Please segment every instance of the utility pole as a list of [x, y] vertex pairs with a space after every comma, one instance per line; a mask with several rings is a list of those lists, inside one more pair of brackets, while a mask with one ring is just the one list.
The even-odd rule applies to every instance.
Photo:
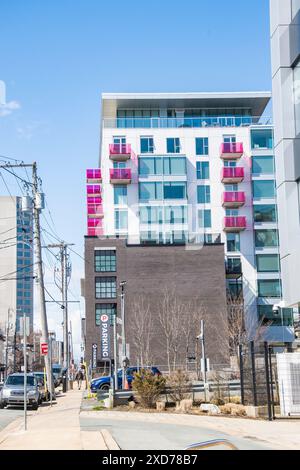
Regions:
[[24, 344], [23, 345], [24, 365], [24, 429], [26, 432], [27, 428], [27, 320], [25, 312], [23, 314], [23, 340]]
[[123, 391], [125, 389], [126, 373], [127, 363], [126, 350], [126, 346], [125, 325], [125, 289], [126, 281], [122, 281], [120, 284], [121, 290], [121, 309], [122, 331], [122, 387]]
[[204, 391], [204, 398], [206, 403], [207, 401], [207, 361], [205, 349], [205, 341], [204, 324], [204, 320], [201, 320], [201, 326], [200, 335], [197, 337], [199, 338], [201, 342], [202, 356], [201, 361], [202, 365], [201, 369], [203, 373]]

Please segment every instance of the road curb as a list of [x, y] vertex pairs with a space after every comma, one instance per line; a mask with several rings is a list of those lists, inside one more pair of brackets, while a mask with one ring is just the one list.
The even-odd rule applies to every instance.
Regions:
[[119, 446], [111, 434], [107, 429], [101, 429], [100, 432], [107, 448], [109, 450], [121, 450]]

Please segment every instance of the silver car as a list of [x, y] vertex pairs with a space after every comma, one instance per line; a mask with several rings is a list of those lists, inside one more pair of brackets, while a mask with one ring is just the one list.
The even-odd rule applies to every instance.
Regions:
[[[16, 373], [8, 376], [5, 382], [3, 387], [0, 392], [0, 408], [4, 409], [3, 408], [7, 406], [20, 406], [24, 407], [24, 373]], [[39, 390], [37, 381], [36, 377], [32, 374], [27, 374], [27, 405], [33, 409], [33, 410], [37, 410], [41, 402], [41, 395]]]

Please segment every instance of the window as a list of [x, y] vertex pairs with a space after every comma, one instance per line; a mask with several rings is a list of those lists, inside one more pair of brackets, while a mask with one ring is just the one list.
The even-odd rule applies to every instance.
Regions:
[[255, 199], [264, 198], [274, 198], [275, 196], [275, 181], [272, 180], [268, 181], [256, 180], [258, 181], [253, 181], [253, 196]]
[[141, 176], [156, 175], [162, 175], [162, 158], [160, 157], [157, 157], [153, 158], [139, 158], [139, 175]]
[[101, 326], [101, 317], [102, 315], [106, 315], [110, 318], [110, 322], [111, 324], [114, 317], [115, 319], [117, 312], [117, 308], [116, 304], [96, 304], [95, 318], [96, 326]]
[[128, 229], [128, 214], [127, 210], [115, 210], [115, 230], [121, 230], [123, 231]]
[[256, 230], [255, 233], [255, 246], [259, 248], [264, 247], [277, 247], [279, 243], [278, 236], [278, 231], [276, 230]]
[[224, 186], [224, 190], [227, 192], [237, 192], [239, 188], [238, 185], [239, 184], [225, 184]]
[[197, 175], [197, 179], [203, 180], [207, 180], [210, 178], [209, 163], [207, 162], [198, 162], [196, 163]]
[[256, 130], [252, 130], [251, 133], [251, 141], [252, 149], [272, 149], [273, 147], [273, 133], [272, 129], [258, 129]]
[[227, 235], [227, 251], [230, 252], [239, 252], [240, 250], [240, 234], [230, 233], [228, 234]]
[[270, 254], [266, 255], [256, 255], [257, 271], [260, 272], [279, 272], [280, 270], [280, 264], [279, 255], [273, 254]]
[[239, 215], [239, 210], [237, 209], [226, 209], [225, 214], [226, 212], [226, 217], [238, 217]]
[[113, 139], [113, 143], [116, 145], [125, 145], [126, 143], [126, 137], [124, 136], [114, 136]]
[[259, 297], [263, 297], [280, 298], [281, 296], [281, 281], [279, 280], [258, 280], [258, 293]]
[[204, 185], [206, 186], [198, 186], [197, 189], [197, 200], [198, 204], [208, 204], [212, 201], [211, 200], [210, 186]]
[[143, 137], [142, 136], [140, 140], [141, 148], [141, 153], [153, 153], [154, 151], [154, 141], [153, 137], [147, 136]]
[[164, 183], [163, 187], [164, 189], [164, 199], [186, 199], [187, 195], [186, 188], [186, 183], [178, 182], [172, 182], [168, 183]]
[[147, 245], [162, 244], [163, 242], [163, 237], [162, 232], [154, 231], [141, 231], [140, 234], [141, 245]]
[[167, 157], [163, 159], [164, 163], [164, 175], [177, 175], [181, 176], [182, 175], [186, 175], [187, 171], [186, 170], [186, 158], [184, 157], [175, 158], [173, 157]]
[[162, 188], [162, 183], [149, 182], [146, 183], [139, 183], [139, 197], [140, 201], [158, 200], [162, 200], [163, 199]]
[[229, 258], [231, 257], [227, 258], [226, 266], [226, 270], [227, 274], [235, 274], [239, 275], [242, 274], [242, 269], [241, 258], [238, 257], [234, 258]]
[[226, 160], [225, 162], [224, 160], [224, 167], [229, 167], [233, 168], [237, 167], [237, 162], [235, 161], [230, 160]]
[[261, 174], [273, 174], [275, 170], [274, 163], [274, 157], [272, 156], [253, 156], [252, 159], [252, 173], [260, 175]]
[[116, 251], [114, 250], [96, 250], [95, 253], [94, 257], [95, 265], [95, 272], [115, 272], [116, 270]]
[[163, 207], [149, 206], [147, 207], [140, 207], [140, 223], [143, 224], [162, 224], [163, 220]]
[[254, 220], [256, 223], [271, 222], [277, 222], [277, 214], [276, 205], [254, 205]]
[[187, 207], [185, 206], [168, 206], [170, 207], [165, 207], [165, 223], [168, 224], [187, 224]]
[[95, 282], [95, 296], [97, 299], [108, 298], [116, 298], [116, 277], [96, 277]]
[[127, 164], [124, 162], [113, 162], [113, 168], [116, 169], [125, 169], [127, 168]]
[[223, 138], [223, 142], [226, 143], [236, 143], [236, 136], [234, 135], [224, 135]]
[[208, 138], [204, 137], [206, 138], [196, 138], [196, 155], [208, 155], [209, 151], [208, 142]]
[[235, 281], [228, 281], [227, 286], [229, 293], [229, 294], [233, 299], [241, 297], [243, 292], [243, 285], [242, 281], [238, 280], [233, 280]]
[[119, 185], [114, 187], [114, 204], [117, 205], [127, 205], [127, 186], [125, 185]]
[[293, 319], [293, 309], [283, 309], [277, 314], [273, 312], [273, 305], [258, 305], [258, 313], [259, 321], [263, 324], [268, 324], [272, 326], [293, 326], [294, 322]]
[[183, 231], [173, 231], [166, 234], [166, 244], [174, 245], [178, 244], [181, 245], [186, 243], [187, 238], [187, 234]]
[[181, 150], [180, 143], [180, 139], [178, 138], [167, 138], [167, 153], [180, 153], [180, 148]]
[[198, 213], [198, 222], [199, 228], [211, 228], [212, 225], [211, 220], [211, 210], [199, 210]]

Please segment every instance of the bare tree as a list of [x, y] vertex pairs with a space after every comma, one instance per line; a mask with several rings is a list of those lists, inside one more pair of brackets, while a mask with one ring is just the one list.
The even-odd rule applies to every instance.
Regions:
[[141, 366], [146, 366], [151, 364], [153, 360], [151, 345], [154, 333], [153, 328], [154, 328], [153, 315], [149, 304], [143, 295], [142, 295], [134, 299], [130, 307], [131, 308], [130, 323], [131, 338], [132, 344], [136, 352], [137, 360]]

